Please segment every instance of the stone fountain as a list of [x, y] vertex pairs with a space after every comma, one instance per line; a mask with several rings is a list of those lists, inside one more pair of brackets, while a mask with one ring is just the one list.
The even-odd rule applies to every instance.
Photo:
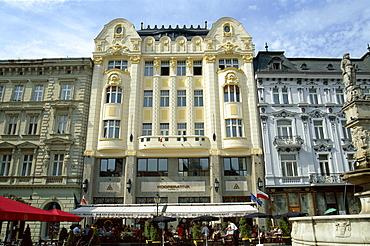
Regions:
[[343, 107], [347, 120], [346, 128], [351, 128], [352, 139], [356, 152], [355, 157], [357, 165], [355, 170], [340, 174], [342, 179], [347, 182], [360, 186], [364, 189], [354, 195], [360, 197], [361, 205], [361, 213], [354, 215], [343, 215], [321, 216], [303, 217], [291, 219], [292, 223], [292, 245], [370, 245], [370, 235], [369, 231], [370, 225], [370, 98], [364, 95], [359, 85], [356, 85], [356, 76], [357, 66], [351, 63], [349, 53], [345, 53], [341, 62], [341, 68], [343, 72], [343, 82], [346, 88], [346, 101]]

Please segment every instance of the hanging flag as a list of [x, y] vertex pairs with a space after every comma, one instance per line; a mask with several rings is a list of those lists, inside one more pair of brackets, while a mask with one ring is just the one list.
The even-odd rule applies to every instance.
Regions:
[[80, 204], [87, 204], [87, 200], [86, 202], [85, 198], [83, 194]]
[[263, 203], [261, 199], [257, 199], [257, 202], [259, 206], [262, 206]]
[[251, 193], [250, 192], [251, 200], [255, 202], [256, 200], [257, 202], [257, 199], [255, 195]]
[[262, 198], [263, 199], [270, 200], [268, 195], [265, 193], [257, 189], [257, 198]]
[[162, 136], [160, 136], [159, 141], [160, 142], [162, 142], [163, 141]]
[[74, 192], [74, 197], [75, 209], [81, 204], [79, 203], [77, 198]]

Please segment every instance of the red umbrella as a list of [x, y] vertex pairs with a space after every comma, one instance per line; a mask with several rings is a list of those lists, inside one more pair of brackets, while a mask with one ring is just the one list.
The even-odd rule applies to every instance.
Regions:
[[58, 221], [58, 216], [50, 213], [50, 212], [16, 201], [0, 196], [0, 220], [9, 221], [15, 220], [22, 221]]
[[57, 221], [77, 222], [80, 222], [83, 218], [79, 216], [66, 212], [62, 211], [58, 209], [53, 209], [46, 211], [58, 217], [58, 219]]

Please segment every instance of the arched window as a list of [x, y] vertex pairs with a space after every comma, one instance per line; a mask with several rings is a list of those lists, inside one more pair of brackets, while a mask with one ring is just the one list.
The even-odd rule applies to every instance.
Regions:
[[240, 96], [239, 87], [236, 85], [226, 85], [224, 88], [224, 101], [227, 102], [240, 102]]
[[109, 86], [111, 87], [107, 87], [106, 92], [106, 103], [121, 103], [122, 95], [122, 88], [121, 88], [117, 86]]
[[287, 120], [278, 120], [277, 122], [278, 132], [278, 136], [284, 139], [290, 139], [292, 136], [292, 130], [291, 121]]

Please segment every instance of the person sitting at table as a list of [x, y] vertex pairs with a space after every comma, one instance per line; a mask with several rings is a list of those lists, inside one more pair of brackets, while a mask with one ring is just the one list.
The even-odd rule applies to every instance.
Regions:
[[166, 241], [171, 242], [169, 243], [173, 243], [176, 242], [173, 236], [172, 230], [173, 229], [169, 228], [166, 233], [165, 235], [166, 237]]

